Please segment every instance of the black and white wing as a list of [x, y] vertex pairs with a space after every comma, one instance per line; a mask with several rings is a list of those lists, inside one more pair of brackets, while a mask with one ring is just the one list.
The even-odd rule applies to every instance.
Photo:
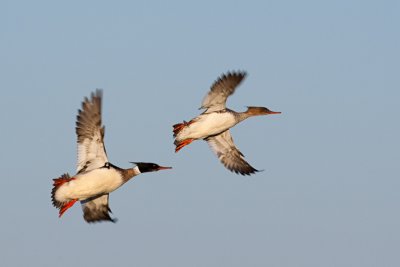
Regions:
[[216, 111], [226, 109], [226, 101], [228, 97], [234, 93], [236, 88], [241, 82], [245, 78], [246, 74], [245, 72], [229, 72], [223, 75], [215, 81], [207, 95], [204, 98], [200, 109], [207, 109], [204, 113], [208, 113]]
[[223, 165], [232, 172], [239, 173], [242, 175], [249, 175], [259, 171], [254, 168], [247, 162], [244, 160], [244, 156], [237, 148], [234, 143], [229, 130], [215, 136], [209, 137], [205, 139], [213, 151], [217, 156]]
[[104, 144], [104, 137], [105, 129], [102, 125], [102, 118], [101, 114], [102, 104], [102, 90], [96, 90], [96, 92], [91, 94], [91, 99], [85, 98], [82, 103], [82, 107], [78, 112], [76, 124], [76, 129], [78, 148], [77, 171], [78, 173], [92, 170], [104, 166], [108, 161]]
[[81, 204], [83, 212], [83, 216], [86, 222], [91, 223], [93, 223], [103, 221], [109, 221], [114, 222], [117, 220], [112, 218], [111, 218], [109, 213], [111, 212], [111, 211], [108, 204], [109, 198], [109, 194], [104, 194], [104, 195], [93, 197], [80, 202], [82, 203]]

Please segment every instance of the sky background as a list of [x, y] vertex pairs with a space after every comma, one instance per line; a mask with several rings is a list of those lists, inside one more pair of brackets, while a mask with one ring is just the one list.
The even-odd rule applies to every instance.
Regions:
[[[185, 266], [400, 266], [400, 194], [400, 110], [400, 5], [399, 1], [64, 1], [6, 1], [0, 1], [0, 108], [1, 134], [0, 145], [1, 179], [0, 266]], [[75, 205], [60, 219], [50, 200], [52, 180], [65, 172], [75, 174], [76, 154], [75, 119], [82, 100], [98, 87], [104, 89], [103, 122], [106, 126], [106, 146], [110, 162], [124, 168], [130, 167], [129, 161], [148, 161], [174, 167], [174, 170], [140, 175], [110, 195], [110, 206], [118, 223], [85, 224], [79, 204]], [[250, 74], [227, 103], [230, 108], [243, 112], [246, 105], [263, 106], [283, 113], [273, 116], [251, 118], [231, 130], [235, 143], [254, 167], [265, 170], [248, 178], [226, 171], [204, 141], [196, 141], [175, 155], [172, 134], [172, 124], [196, 117], [202, 99], [215, 79], [228, 70], [245, 70]]]

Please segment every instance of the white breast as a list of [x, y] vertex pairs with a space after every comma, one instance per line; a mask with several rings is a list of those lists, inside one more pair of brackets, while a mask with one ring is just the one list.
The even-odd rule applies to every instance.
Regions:
[[111, 168], [110, 169], [104, 168], [100, 168], [83, 174], [79, 174], [74, 176], [75, 180], [73, 180], [61, 186], [56, 192], [55, 196], [57, 200], [62, 201], [68, 201], [74, 199], [83, 200], [100, 194], [109, 193], [115, 190], [120, 187], [123, 183], [122, 177], [119, 172]]

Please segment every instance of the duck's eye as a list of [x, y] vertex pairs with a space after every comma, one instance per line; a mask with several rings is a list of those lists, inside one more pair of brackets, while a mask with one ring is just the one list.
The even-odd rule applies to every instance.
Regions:
[[110, 163], [108, 162], [106, 162], [104, 166], [104, 167], [109, 169], [110, 167]]

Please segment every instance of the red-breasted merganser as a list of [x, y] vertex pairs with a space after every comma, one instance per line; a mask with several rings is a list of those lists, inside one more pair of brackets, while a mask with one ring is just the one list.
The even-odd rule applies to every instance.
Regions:
[[245, 119], [253, 116], [275, 114], [279, 114], [282, 112], [275, 112], [263, 107], [248, 107], [247, 111], [243, 112], [236, 112], [226, 108], [226, 101], [229, 96], [233, 94], [236, 88], [246, 76], [246, 72], [228, 72], [215, 81], [210, 90], [203, 100], [202, 104], [200, 109], [205, 109], [204, 113], [189, 121], [173, 125], [173, 131], [175, 139], [174, 144], [176, 145], [175, 152], [177, 152], [185, 146], [196, 140], [205, 140], [224, 166], [231, 171], [245, 175], [249, 175], [258, 171], [244, 160], [244, 156], [236, 147], [231, 136], [229, 129]]
[[82, 109], [78, 111], [76, 126], [78, 149], [77, 174], [71, 178], [67, 172], [58, 178], [53, 179], [54, 183], [51, 195], [53, 205], [59, 209], [59, 217], [77, 201], [81, 202], [83, 212], [83, 216], [86, 222], [115, 221], [110, 215], [109, 200], [109, 194], [140, 173], [157, 171], [172, 168], [160, 166], [154, 163], [137, 162], [133, 162], [136, 166], [126, 169], [119, 168], [108, 161], [104, 144], [104, 137], [105, 129], [102, 125], [101, 109], [102, 101], [102, 90], [96, 90], [96, 92], [91, 94], [91, 99], [85, 98], [82, 104]]

